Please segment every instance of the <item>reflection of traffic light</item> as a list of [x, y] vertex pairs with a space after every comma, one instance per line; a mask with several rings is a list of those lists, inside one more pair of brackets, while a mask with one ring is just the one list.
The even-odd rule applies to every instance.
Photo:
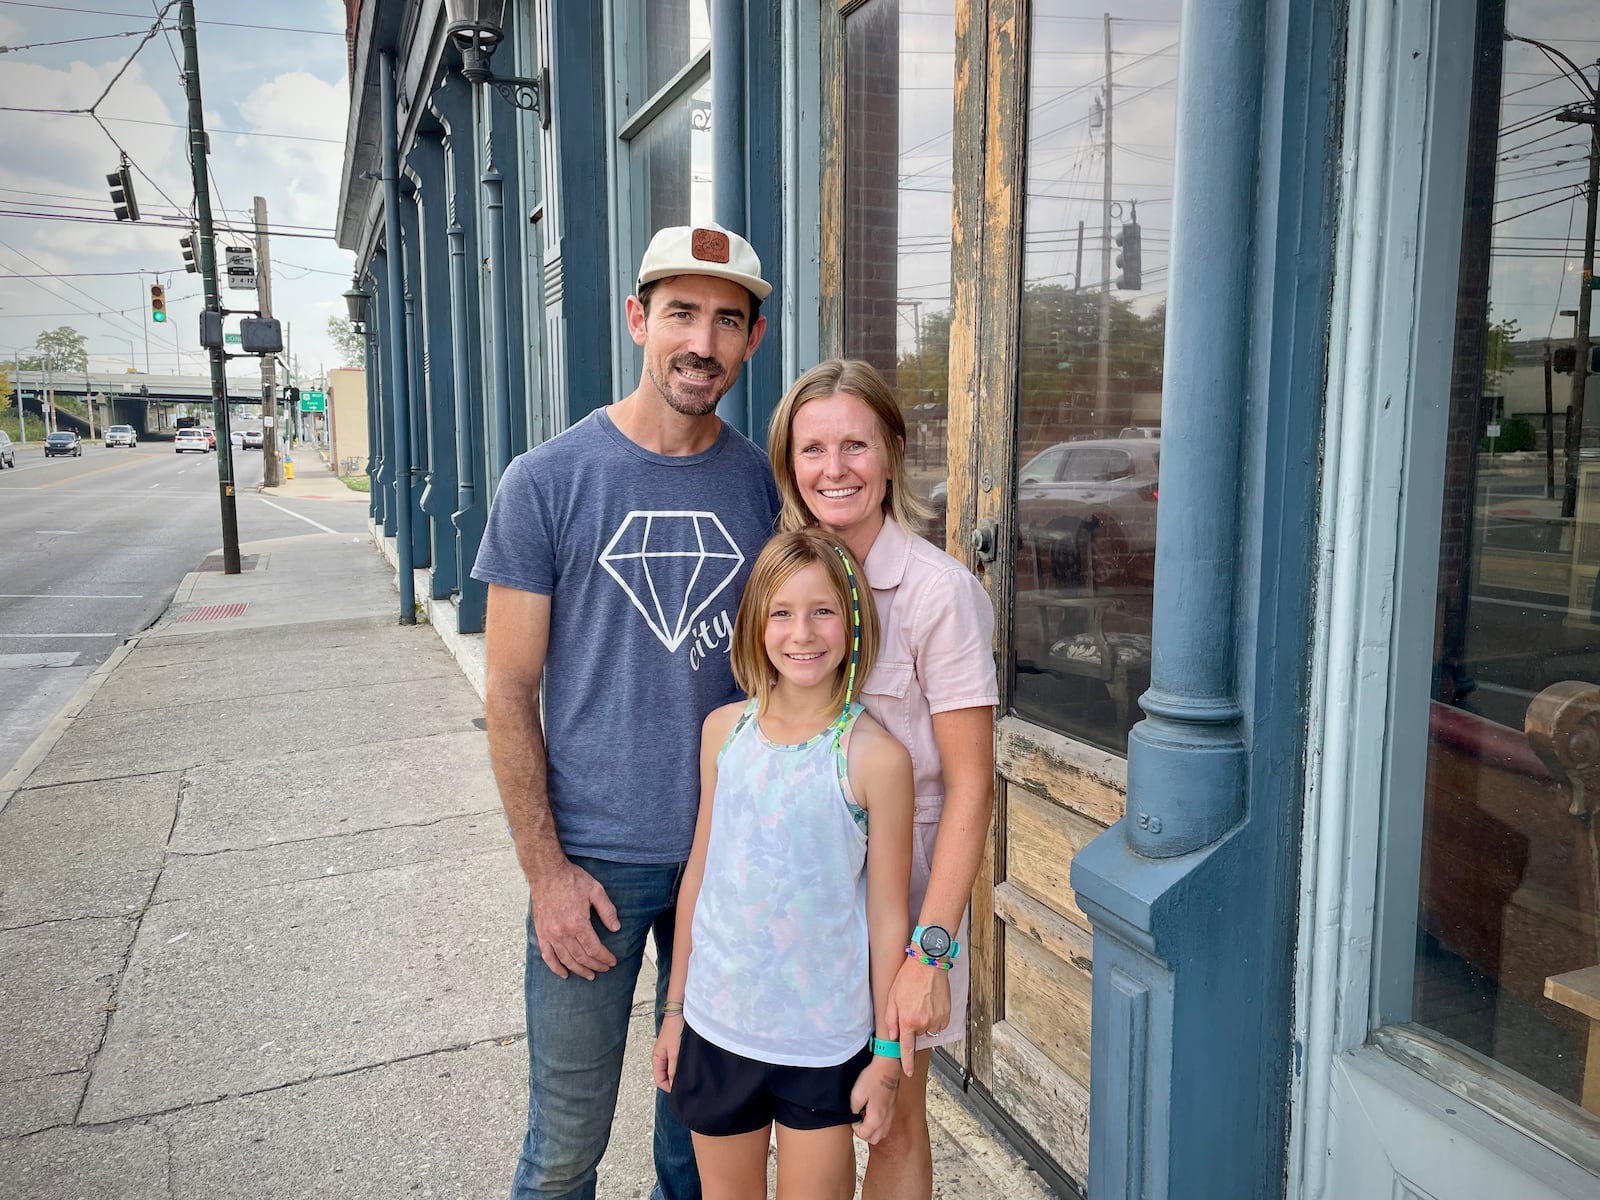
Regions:
[[140, 215], [133, 188], [129, 164], [125, 158], [116, 172], [107, 174], [106, 179], [110, 187], [115, 216], [117, 221], [139, 221]]
[[157, 283], [150, 286], [150, 304], [152, 320], [158, 323], [163, 323], [167, 320], [165, 294], [163, 285]]
[[195, 250], [195, 235], [191, 234], [180, 239], [180, 244], [182, 251], [186, 273], [198, 273], [199, 269], [196, 261]]
[[1115, 244], [1121, 249], [1115, 263], [1122, 269], [1115, 285], [1122, 290], [1142, 290], [1142, 229], [1136, 220], [1122, 224], [1121, 232], [1114, 237]]

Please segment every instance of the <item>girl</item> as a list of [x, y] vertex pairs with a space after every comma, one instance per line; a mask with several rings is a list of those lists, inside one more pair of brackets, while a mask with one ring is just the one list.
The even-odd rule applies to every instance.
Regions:
[[900, 1046], [888, 1037], [883, 1018], [889, 986], [905, 953], [911, 846], [912, 776], [908, 752], [864, 712], [856, 695], [877, 654], [878, 624], [870, 593], [849, 554], [816, 529], [775, 536], [756, 559], [736, 618], [731, 654], [733, 674], [752, 699], [711, 713], [702, 737], [702, 803], [678, 904], [673, 965], [653, 1060], [655, 1079], [692, 1135], [705, 1200], [744, 1200], [764, 1194], [771, 1127], [777, 1126], [779, 1200], [834, 1199], [853, 1192], [854, 1160], [850, 1131], [871, 1144], [888, 1129], [900, 1076]]
[[870, 1148], [862, 1200], [928, 1200], [932, 1193], [932, 1158], [925, 1103], [931, 1048], [964, 1037], [970, 976], [965, 914], [985, 845], [992, 810], [994, 707], [999, 696], [992, 647], [993, 608], [981, 584], [963, 564], [914, 534], [928, 519], [926, 507], [906, 484], [905, 423], [897, 398], [882, 376], [867, 362], [832, 360], [811, 368], [789, 390], [773, 415], [768, 453], [782, 499], [780, 529], [815, 528], [848, 550], [877, 606], [881, 627], [880, 655], [860, 694], [868, 712], [910, 750], [914, 775], [913, 864], [908, 912], [913, 938], [889, 991], [888, 1032], [916, 1050], [904, 1060], [906, 1075], [888, 1134]]

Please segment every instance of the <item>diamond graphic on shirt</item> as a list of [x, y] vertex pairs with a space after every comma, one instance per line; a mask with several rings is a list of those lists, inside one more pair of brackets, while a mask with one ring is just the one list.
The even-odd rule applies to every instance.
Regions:
[[715, 513], [703, 511], [630, 511], [597, 559], [600, 565], [621, 587], [667, 651], [675, 652], [691, 633], [694, 622], [732, 582], [746, 559]]

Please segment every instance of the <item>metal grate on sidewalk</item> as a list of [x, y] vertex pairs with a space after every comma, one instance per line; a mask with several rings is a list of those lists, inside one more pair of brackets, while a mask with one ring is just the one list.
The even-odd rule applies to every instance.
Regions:
[[243, 615], [249, 607], [248, 601], [231, 603], [205, 605], [187, 612], [175, 619], [177, 623], [221, 620], [235, 618]]

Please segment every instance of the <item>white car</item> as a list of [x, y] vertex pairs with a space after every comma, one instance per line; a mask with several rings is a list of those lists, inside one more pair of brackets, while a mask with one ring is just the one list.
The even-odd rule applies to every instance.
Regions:
[[104, 444], [106, 448], [121, 446], [133, 448], [137, 445], [137, 433], [131, 425], [112, 425], [105, 431]]
[[175, 453], [181, 453], [190, 450], [206, 453], [210, 450], [209, 438], [202, 428], [196, 427], [189, 427], [177, 431], [175, 439]]

